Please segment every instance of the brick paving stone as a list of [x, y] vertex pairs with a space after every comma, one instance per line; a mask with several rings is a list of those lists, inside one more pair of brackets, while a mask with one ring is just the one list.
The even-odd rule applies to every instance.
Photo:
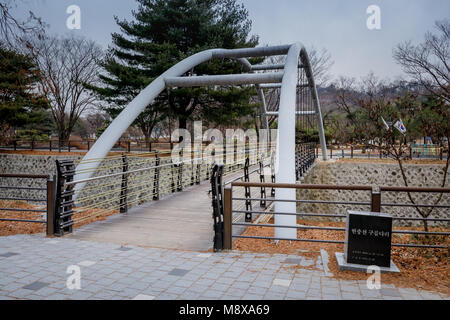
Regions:
[[265, 296], [264, 294], [263, 300], [283, 300], [285, 298], [286, 294], [279, 293], [275, 292], [267, 292]]
[[176, 300], [178, 296], [179, 295], [175, 294], [164, 293], [159, 296], [155, 298], [157, 299], [155, 300]]
[[153, 300], [156, 298], [153, 296], [142, 294], [138, 294], [137, 296], [132, 299], [135, 300]]
[[289, 290], [286, 295], [287, 298], [292, 298], [290, 299], [298, 300], [305, 299], [306, 297], [306, 292], [302, 292], [293, 290]]
[[277, 278], [273, 280], [273, 284], [274, 286], [278, 286], [289, 287], [291, 283], [291, 280], [285, 279], [279, 279]]
[[345, 292], [344, 290], [342, 293], [341, 291], [342, 297], [345, 300], [361, 300], [362, 298], [360, 294]]
[[[140, 295], [160, 299], [190, 299], [194, 300], [223, 299], [250, 299], [254, 300], [269, 299], [338, 299], [383, 299], [387, 300], [402, 299], [418, 300], [423, 299], [450, 299], [446, 295], [428, 291], [405, 288], [397, 288], [393, 285], [383, 285], [381, 290], [368, 290], [365, 279], [357, 280], [339, 280], [327, 277], [323, 271], [304, 269], [288, 269], [289, 265], [311, 263], [310, 259], [300, 257], [296, 255], [276, 254], [256, 254], [240, 252], [205, 253], [154, 248], [142, 248], [130, 246], [122, 247], [109, 243], [99, 243], [63, 238], [52, 244], [42, 235], [18, 235], [0, 239], [0, 299], [99, 299], [134, 299]], [[70, 265], [78, 265], [82, 267], [81, 282], [81, 290], [67, 290], [66, 285], [67, 275], [66, 268]], [[14, 256], [6, 253], [19, 253]]]
[[6, 252], [1, 254], [0, 253], [0, 257], [7, 258], [12, 257], [18, 255], [19, 255], [19, 253], [11, 252]]
[[401, 297], [400, 292], [399, 293], [398, 289], [390, 288], [383, 288], [380, 290], [380, 294], [383, 296], [396, 297]]
[[232, 283], [236, 281], [235, 279], [231, 278], [223, 277], [219, 277], [221, 278], [217, 279], [216, 283], [225, 284], [231, 285]]
[[23, 289], [31, 290], [36, 291], [49, 285], [50, 284], [46, 283], [37, 281], [35, 282], [34, 282], [25, 286], [23, 286]]
[[422, 299], [429, 300], [440, 300], [443, 298], [437, 293], [429, 292], [421, 290], [420, 289], [419, 294], [424, 298]]
[[188, 288], [184, 287], [172, 286], [166, 289], [165, 293], [176, 294], [178, 295], [183, 293]]
[[322, 286], [321, 291], [323, 295], [336, 295], [340, 294], [340, 292], [339, 288], [329, 287]]
[[361, 290], [361, 294], [363, 298], [380, 298], [382, 295], [381, 290], [375, 290], [377, 289], [371, 290], [367, 290], [367, 289], [365, 290]]

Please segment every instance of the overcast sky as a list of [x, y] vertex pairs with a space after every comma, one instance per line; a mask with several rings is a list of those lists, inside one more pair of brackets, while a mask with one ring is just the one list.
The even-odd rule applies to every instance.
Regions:
[[[341, 75], [360, 77], [373, 70], [378, 76], [394, 79], [402, 74], [401, 70], [395, 63], [392, 57], [392, 50], [398, 43], [408, 40], [418, 43], [423, 40], [424, 33], [434, 29], [434, 21], [450, 17], [450, 0], [294, 0], [242, 0], [249, 12], [253, 25], [252, 33], [260, 36], [260, 43], [273, 45], [284, 44], [300, 41], [307, 46], [313, 46], [318, 49], [325, 48], [330, 52], [334, 63], [331, 73], [335, 77]], [[131, 11], [137, 7], [135, 0], [24, 0], [23, 4], [15, 10], [17, 14], [23, 15], [30, 10], [50, 25], [49, 32], [61, 34], [71, 32], [83, 35], [96, 41], [106, 48], [111, 40], [111, 33], [120, 31], [113, 18], [114, 14], [123, 19], [132, 19]], [[69, 15], [66, 11], [68, 5], [78, 5], [81, 9], [81, 30], [70, 30], [66, 29], [66, 21]], [[369, 30], [366, 25], [367, 17], [366, 10], [369, 5], [378, 5], [381, 10], [381, 30]]]

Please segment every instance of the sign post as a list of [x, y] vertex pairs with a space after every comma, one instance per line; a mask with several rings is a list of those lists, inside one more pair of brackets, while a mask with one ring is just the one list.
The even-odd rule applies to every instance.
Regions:
[[399, 272], [399, 270], [391, 260], [392, 219], [389, 214], [377, 212], [369, 212], [353, 211], [349, 210], [347, 214], [346, 235], [344, 253], [336, 253], [336, 257], [340, 270], [344, 270], [361, 271], [366, 272], [368, 266], [378, 266], [382, 272]]

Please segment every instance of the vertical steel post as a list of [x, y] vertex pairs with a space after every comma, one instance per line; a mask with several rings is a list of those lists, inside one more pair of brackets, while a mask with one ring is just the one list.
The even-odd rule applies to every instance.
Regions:
[[374, 212], [381, 212], [381, 192], [379, 187], [375, 188], [375, 187], [372, 188], [371, 197], [371, 211]]
[[[245, 200], [246, 211], [252, 211], [252, 203], [250, 199], [251, 197], [251, 188], [249, 187], [244, 187], [245, 191], [245, 196], [247, 200]], [[245, 183], [250, 181], [249, 174], [249, 159], [248, 156], [245, 160], [244, 171], [244, 179]], [[252, 220], [252, 214], [251, 212], [247, 212], [246, 214], [245, 212], [245, 221], [247, 222], [251, 222]]]
[[[282, 80], [279, 105], [277, 147], [277, 156], [278, 170], [276, 178], [276, 183], [296, 183], [295, 160], [295, 118], [297, 99], [298, 69], [299, 59], [303, 47], [299, 44], [293, 44], [289, 49], [286, 59], [283, 80]], [[278, 228], [275, 226], [274, 232], [275, 238], [286, 238], [297, 239], [297, 230], [292, 228]], [[297, 222], [296, 216], [292, 215], [276, 215], [274, 221], [275, 225], [282, 225], [295, 226]], [[293, 202], [283, 202], [277, 201], [275, 204], [275, 212], [296, 213], [296, 204]], [[281, 199], [296, 200], [296, 189], [280, 189], [276, 189], [276, 199]], [[312, 77], [312, 73], [308, 73], [308, 78], [311, 90], [315, 87]], [[307, 59], [306, 51], [302, 55], [302, 62], [305, 63]]]
[[225, 250], [232, 250], [232, 187], [228, 187], [224, 189], [224, 246], [223, 246]]
[[56, 160], [57, 175], [55, 200], [54, 209], [54, 217], [53, 221], [54, 227], [54, 234], [58, 236], [62, 236], [66, 233], [71, 233], [74, 222], [73, 223], [72, 217], [74, 213], [73, 208], [74, 202], [73, 198], [74, 193], [73, 186], [66, 186], [64, 183], [74, 181], [75, 167], [73, 160]]
[[212, 205], [213, 209], [214, 231], [214, 251], [216, 252], [224, 249], [224, 205], [222, 180], [223, 170], [223, 165], [216, 165], [212, 169], [211, 180], [210, 178], [211, 187]]
[[123, 171], [122, 178], [121, 188], [120, 199], [120, 213], [127, 213], [128, 209], [127, 205], [127, 201], [128, 181], [128, 161], [127, 157], [125, 153], [123, 153], [122, 156], [122, 173]]
[[[261, 187], [260, 194], [261, 192], [261, 199], [263, 199], [264, 200], [260, 200], [260, 207], [266, 207], [266, 191], [265, 187]], [[262, 159], [260, 162], [260, 182], [263, 183], [265, 182], [264, 169], [264, 165]]]
[[46, 236], [50, 236], [54, 235], [54, 217], [55, 191], [55, 182], [56, 178], [54, 175], [52, 179], [49, 177], [47, 180], [47, 195], [46, 200], [47, 204], [46, 231]]
[[153, 196], [153, 200], [159, 200], [159, 187], [160, 169], [160, 159], [159, 152], [157, 151], [155, 151], [155, 166], [154, 177]]

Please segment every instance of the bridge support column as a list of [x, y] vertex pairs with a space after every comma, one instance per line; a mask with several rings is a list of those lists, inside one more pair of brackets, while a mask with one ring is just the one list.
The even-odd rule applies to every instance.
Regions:
[[[280, 101], [278, 125], [278, 136], [277, 157], [278, 171], [276, 177], [276, 183], [289, 183], [296, 184], [295, 161], [295, 122], [296, 94], [296, 88], [298, 81], [297, 71], [301, 47], [300, 44], [293, 44], [290, 48], [287, 55], [285, 67], [285, 73], [282, 82]], [[279, 228], [275, 227], [274, 234], [276, 238], [282, 238], [297, 239], [297, 232], [295, 228]], [[296, 213], [296, 202], [281, 202], [275, 201], [275, 212]], [[283, 199], [296, 200], [296, 189], [281, 188], [276, 190], [275, 195], [276, 199]], [[275, 225], [296, 225], [296, 215], [275, 215]]]

